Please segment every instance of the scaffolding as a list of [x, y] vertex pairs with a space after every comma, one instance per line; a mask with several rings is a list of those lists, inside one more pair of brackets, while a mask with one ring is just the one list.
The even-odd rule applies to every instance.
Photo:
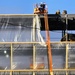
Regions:
[[[7, 15], [2, 14], [4, 15], [0, 15], [0, 37], [1, 35], [0, 40], [0, 75], [50, 75], [50, 71], [48, 58], [47, 45], [42, 36], [40, 32], [41, 32], [41, 25], [42, 27], [41, 19], [42, 19], [45, 17], [42, 15], [38, 15], [34, 14], [28, 15], [11, 15], [5, 14]], [[73, 41], [67, 41], [68, 40], [61, 42], [62, 41], [55, 42], [49, 41], [52, 52], [52, 69], [53, 75], [75, 75], [75, 46], [75, 42]], [[65, 18], [66, 20], [69, 18]], [[40, 19], [40, 17], [41, 17], [43, 18]], [[67, 35], [67, 32], [66, 33]]]

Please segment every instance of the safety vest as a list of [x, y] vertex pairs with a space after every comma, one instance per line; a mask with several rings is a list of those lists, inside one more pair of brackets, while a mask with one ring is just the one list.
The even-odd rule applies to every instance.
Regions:
[[34, 11], [34, 13], [39, 13], [39, 11], [40, 13], [39, 8], [35, 8]]

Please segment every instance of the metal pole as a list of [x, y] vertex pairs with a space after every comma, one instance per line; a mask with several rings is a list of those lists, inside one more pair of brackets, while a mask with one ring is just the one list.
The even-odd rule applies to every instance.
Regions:
[[45, 24], [46, 36], [46, 42], [48, 49], [48, 56], [49, 68], [50, 75], [53, 75], [52, 64], [52, 54], [50, 41], [49, 29], [48, 24], [48, 17], [46, 12], [44, 15]]
[[[33, 41], [36, 42], [36, 31], [35, 26], [36, 28], [35, 24], [36, 26], [36, 18], [34, 16], [33, 23], [33, 34], [32, 38], [33, 36]], [[35, 61], [36, 63], [36, 57], [35, 52], [36, 54], [35, 49], [35, 45], [33, 43], [33, 70], [36, 70], [35, 69], [35, 65], [36, 67]], [[35, 75], [35, 72], [33, 71], [33, 75]]]
[[66, 70], [68, 67], [68, 58], [67, 60], [68, 56], [68, 44], [66, 44]]
[[68, 40], [68, 15], [67, 14], [65, 15], [66, 19], [66, 43]]
[[[68, 46], [67, 42], [69, 38], [68, 37], [68, 15], [67, 14], [65, 15], [66, 19], [66, 70], [68, 68]], [[66, 71], [66, 75], [68, 75], [67, 71]]]
[[[37, 69], [36, 68], [36, 54], [35, 45], [33, 45], [33, 70]], [[33, 72], [33, 75], [35, 75], [35, 72]]]
[[12, 42], [10, 46], [11, 46], [11, 57], [10, 55], [11, 61], [10, 60], [11, 64], [11, 70], [10, 75], [12, 75], [12, 67], [13, 63], [12, 59], [13, 55], [12, 46]]

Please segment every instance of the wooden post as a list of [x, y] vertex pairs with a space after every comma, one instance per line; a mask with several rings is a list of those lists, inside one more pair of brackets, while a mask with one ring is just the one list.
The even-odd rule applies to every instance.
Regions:
[[[66, 69], [68, 69], [68, 44], [66, 42]], [[66, 75], [68, 75], [67, 71], [66, 70]]]
[[13, 63], [12, 59], [13, 55], [12, 47], [12, 43], [10, 44], [11, 48], [11, 56], [10, 54], [11, 62], [10, 60], [11, 64], [11, 70], [10, 75], [12, 75], [12, 64], [13, 66], [12, 62]]

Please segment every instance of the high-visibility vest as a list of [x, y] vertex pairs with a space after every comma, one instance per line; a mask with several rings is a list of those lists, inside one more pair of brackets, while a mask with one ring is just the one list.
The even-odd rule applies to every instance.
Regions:
[[40, 8], [35, 8], [34, 11], [34, 13], [39, 12], [40, 12], [39, 9]]

